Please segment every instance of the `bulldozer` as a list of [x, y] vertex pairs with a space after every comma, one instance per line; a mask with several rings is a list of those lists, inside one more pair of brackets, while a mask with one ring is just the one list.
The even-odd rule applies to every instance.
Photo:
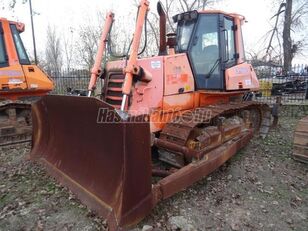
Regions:
[[[245, 19], [242, 15], [217, 10], [191, 11], [177, 14], [172, 18], [177, 25], [176, 33], [166, 33], [166, 13], [160, 1], [157, 6], [160, 29], [159, 55], [141, 58], [142, 52], [146, 46], [141, 47], [143, 30], [146, 26], [149, 4], [148, 0], [141, 0], [129, 53], [118, 60], [106, 62], [103, 68], [101, 64], [104, 56], [113, 54], [112, 47], [112, 27], [115, 17], [111, 11], [107, 14], [89, 84], [87, 97], [76, 96], [52, 95], [45, 96], [34, 104], [32, 111], [33, 123], [33, 144], [29, 158], [42, 164], [50, 174], [75, 194], [79, 200], [107, 220], [110, 230], [125, 230], [134, 226], [146, 216], [156, 204], [182, 190], [216, 170], [248, 143], [255, 134], [266, 135], [271, 125], [271, 111], [268, 105], [250, 100], [249, 93], [259, 89], [259, 83], [253, 67], [245, 61], [242, 29]], [[93, 96], [98, 78], [102, 78], [104, 83], [99, 98]]]
[[0, 146], [13, 144], [30, 141], [32, 133], [31, 104], [39, 97], [45, 95], [52, 90], [54, 85], [51, 79], [35, 65], [32, 65], [29, 59], [20, 36], [26, 26], [22, 23], [10, 21], [4, 18], [0, 18]]

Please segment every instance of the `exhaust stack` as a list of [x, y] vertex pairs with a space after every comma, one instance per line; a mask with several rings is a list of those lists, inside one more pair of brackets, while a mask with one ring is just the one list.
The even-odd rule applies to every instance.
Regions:
[[166, 14], [163, 7], [162, 3], [159, 1], [157, 4], [157, 11], [159, 15], [160, 19], [160, 42], [159, 51], [159, 55], [166, 55], [167, 53], [166, 33]]

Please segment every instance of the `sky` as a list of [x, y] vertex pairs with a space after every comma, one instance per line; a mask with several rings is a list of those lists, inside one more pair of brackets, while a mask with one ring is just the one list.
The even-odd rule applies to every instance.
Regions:
[[[35, 31], [38, 54], [43, 54], [46, 41], [46, 31], [48, 24], [55, 26], [60, 34], [67, 35], [79, 27], [79, 25], [89, 21], [96, 23], [97, 14], [100, 10], [104, 14], [107, 10], [111, 10], [115, 13], [116, 17], [122, 16], [120, 19], [127, 23], [124, 18], [136, 17], [132, 13], [135, 9], [133, 4], [134, 0], [54, 0], [32, 0], [33, 10], [38, 13], [34, 17]], [[268, 46], [264, 40], [264, 36], [270, 29], [274, 21], [270, 19], [277, 10], [273, 5], [272, 0], [224, 0], [210, 7], [210, 8], [223, 10], [229, 12], [235, 12], [244, 15], [248, 22], [244, 25], [243, 29], [246, 51], [253, 50], [257, 51]], [[29, 5], [18, 3], [13, 11], [0, 9], [0, 16], [17, 21], [22, 22], [26, 24], [26, 30], [22, 36], [26, 47], [29, 53], [33, 51], [29, 10]], [[295, 58], [294, 63], [305, 63], [308, 57], [308, 51], [306, 48], [305, 56]], [[150, 8], [155, 13], [157, 0], [150, 0], [151, 4]], [[7, 2], [9, 0], [0, 0], [1, 1]], [[22, 0], [17, 0], [17, 2], [22, 2]]]

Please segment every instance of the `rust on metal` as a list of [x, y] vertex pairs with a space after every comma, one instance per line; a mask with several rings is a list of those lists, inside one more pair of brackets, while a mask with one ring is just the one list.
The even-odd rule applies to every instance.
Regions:
[[173, 174], [162, 179], [155, 185], [153, 195], [154, 193], [155, 203], [156, 203], [171, 196], [176, 193], [191, 185], [195, 182], [208, 175], [224, 163], [236, 153], [236, 152], [247, 144], [253, 135], [252, 129], [250, 129], [244, 133], [237, 136], [223, 145], [213, 150], [205, 155], [202, 160], [195, 162], [190, 163]]
[[[149, 124], [145, 122], [136, 124], [125, 122], [111, 106], [97, 99], [73, 96], [46, 96], [33, 105], [33, 148], [29, 158], [38, 160], [46, 166], [50, 174], [74, 192], [81, 201], [107, 219], [110, 227], [128, 227], [135, 224], [143, 218], [152, 208], [151, 173], [151, 166], [150, 139]], [[112, 116], [117, 119], [118, 123], [97, 123], [98, 110], [103, 108], [110, 110], [105, 116]]]
[[[46, 96], [33, 105], [33, 147], [30, 157], [44, 164], [51, 175], [68, 188], [85, 204], [100, 215], [108, 220], [110, 230], [127, 229], [142, 220], [158, 202], [171, 196], [211, 173], [229, 159], [251, 139], [255, 130], [265, 133], [269, 128], [270, 115], [268, 106], [254, 102], [240, 102], [220, 105], [210, 106], [183, 114], [168, 123], [160, 136], [152, 139], [159, 152], [159, 163], [170, 167], [161, 168], [155, 164], [154, 158], [151, 153], [151, 137], [149, 123], [143, 116], [134, 117], [119, 113], [113, 106], [97, 99], [73, 96]], [[211, 109], [210, 117], [206, 118], [200, 115]], [[157, 183], [152, 183], [152, 176], [161, 177]], [[100, 113], [100, 109], [108, 110], [108, 113]], [[259, 118], [256, 123], [252, 123], [255, 117]]]
[[[193, 159], [202, 159], [205, 154], [239, 134], [245, 129], [247, 128], [248, 119], [244, 117], [250, 117], [250, 124], [252, 124], [255, 117], [260, 117], [258, 124], [255, 124], [256, 130], [260, 130], [261, 135], [267, 134], [269, 130], [271, 122], [270, 108], [264, 104], [251, 101], [245, 101], [243, 102], [234, 102], [229, 104], [215, 105], [195, 109], [176, 117], [170, 122], [166, 124], [159, 137], [154, 140], [155, 145], [160, 148], [160, 160], [179, 168], [183, 167]], [[243, 119], [238, 116], [242, 113]], [[216, 120], [216, 125], [212, 126], [212, 125]], [[229, 116], [231, 118], [224, 118]]]
[[4, 102], [0, 102], [0, 146], [3, 146], [27, 142], [31, 141], [32, 126], [31, 115], [31, 103], [8, 103]]
[[157, 4], [157, 11], [159, 15], [159, 21], [160, 27], [159, 25], [160, 31], [160, 33], [159, 52], [160, 55], [166, 55], [167, 53], [167, 49], [166, 32], [166, 21], [167, 19], [166, 14], [161, 2], [159, 1]]
[[163, 177], [164, 177], [168, 176], [172, 174], [172, 171], [171, 171], [160, 169], [153, 168], [152, 171], [152, 176]]
[[293, 158], [299, 161], [303, 162], [308, 163], [308, 116], [307, 116], [303, 118], [298, 122], [298, 123], [294, 133], [294, 137], [293, 154]]

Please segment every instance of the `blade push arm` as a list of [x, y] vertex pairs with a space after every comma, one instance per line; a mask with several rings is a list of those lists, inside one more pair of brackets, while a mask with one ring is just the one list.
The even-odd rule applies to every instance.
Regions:
[[92, 93], [92, 91], [94, 91], [96, 87], [96, 83], [97, 79], [101, 72], [101, 65], [102, 59], [104, 55], [106, 47], [108, 34], [109, 34], [112, 24], [114, 20], [114, 15], [112, 12], [108, 12], [107, 14], [104, 28], [102, 32], [99, 44], [98, 51], [96, 55], [96, 57], [94, 65], [91, 71], [91, 76], [90, 81], [88, 87], [88, 97], [90, 97]]
[[125, 78], [122, 89], [123, 97], [122, 103], [121, 106], [121, 111], [124, 111], [127, 99], [127, 97], [130, 93], [132, 85], [133, 79], [133, 74], [137, 72], [139, 68], [137, 65], [137, 61], [138, 51], [140, 44], [143, 26], [145, 22], [146, 18], [147, 11], [149, 10], [149, 1], [147, 0], [141, 0], [139, 7], [139, 11], [136, 24], [135, 32], [133, 37], [131, 53], [126, 67], [124, 70], [125, 74]]

